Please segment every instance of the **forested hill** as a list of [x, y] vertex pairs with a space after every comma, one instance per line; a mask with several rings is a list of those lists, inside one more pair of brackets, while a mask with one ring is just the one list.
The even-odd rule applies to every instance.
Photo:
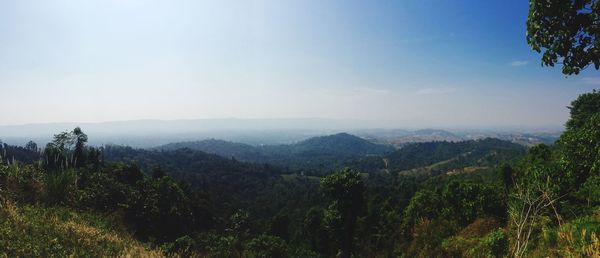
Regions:
[[[82, 255], [97, 254], [114, 257], [136, 248], [146, 253], [163, 252], [184, 256], [213, 257], [472, 257], [476, 254], [487, 257], [563, 257], [598, 257], [600, 227], [598, 159], [600, 133], [597, 126], [600, 120], [599, 110], [588, 111], [580, 107], [599, 107], [600, 93], [593, 92], [574, 101], [568, 129], [554, 146], [539, 145], [530, 148], [498, 139], [488, 139], [459, 142], [434, 142], [410, 144], [396, 151], [371, 155], [375, 145], [345, 134], [317, 138], [289, 146], [258, 147], [230, 144], [263, 151], [269, 163], [245, 162], [188, 148], [176, 148], [172, 150], [147, 150], [116, 146], [86, 147], [87, 137], [80, 128], [60, 133], [41, 151], [32, 143], [25, 147], [2, 146], [3, 157], [0, 161], [0, 233], [0, 252], [13, 256], [66, 256], [80, 250]], [[80, 245], [81, 239], [87, 243], [97, 243], [96, 235], [111, 241], [107, 243]], [[58, 227], [50, 227], [49, 220], [60, 222]], [[533, 209], [531, 217], [520, 212]], [[532, 237], [523, 234], [524, 230], [532, 232]], [[80, 234], [99, 231], [105, 234]], [[70, 235], [74, 227], [82, 229]], [[108, 234], [119, 237], [102, 237]], [[337, 169], [346, 166], [352, 169]]]
[[356, 155], [383, 154], [391, 151], [394, 149], [389, 146], [376, 144], [369, 141], [353, 135], [345, 133], [341, 133], [337, 134], [311, 138], [294, 145], [289, 145], [294, 154], [323, 154], [342, 155], [349, 156]]
[[189, 185], [196, 189], [211, 193], [214, 200], [224, 202], [236, 203], [241, 206], [242, 203], [255, 202], [253, 198], [270, 186], [274, 180], [278, 180], [284, 171], [276, 167], [264, 164], [258, 164], [242, 162], [212, 154], [190, 149], [178, 149], [171, 151], [164, 151], [137, 149], [129, 147], [115, 146], [105, 146], [104, 151], [104, 157], [107, 162], [124, 162], [130, 164], [137, 164], [141, 170], [147, 174], [153, 174], [156, 170], [165, 171], [172, 177]]
[[[316, 137], [295, 144], [285, 145], [277, 145], [255, 146], [218, 140], [208, 140], [192, 142], [185, 142], [168, 144], [156, 148], [162, 150], [173, 150], [185, 148], [216, 154], [228, 158], [233, 157], [238, 160], [259, 163], [266, 163], [310, 174], [323, 175], [334, 169], [348, 166], [364, 168], [383, 168], [382, 156], [393, 151], [392, 147], [373, 143], [359, 137], [345, 133]], [[371, 156], [380, 156], [375, 159]], [[365, 167], [364, 163], [370, 163]]]
[[[99, 148], [86, 146], [87, 136], [80, 128], [60, 133], [41, 151], [32, 143], [25, 148], [3, 145], [0, 170], [0, 253], [12, 257], [81, 255], [86, 256], [125, 256], [133, 250], [140, 250], [136, 257], [148, 257], [151, 253], [190, 257], [472, 257], [479, 253], [483, 257], [598, 257], [600, 226], [600, 199], [598, 167], [600, 111], [588, 111], [581, 107], [600, 107], [600, 93], [593, 92], [574, 101], [569, 127], [555, 146], [538, 145], [525, 151], [525, 147], [497, 139], [456, 142], [416, 143], [387, 154], [370, 155], [369, 143], [355, 149], [359, 156], [349, 156], [336, 150], [363, 144], [348, 135], [336, 135], [339, 139], [326, 137], [295, 144], [297, 152], [272, 151], [287, 159], [276, 160], [271, 165], [243, 162], [187, 148], [170, 150], [148, 150], [114, 146]], [[300, 170], [276, 167], [277, 162], [303, 165]], [[302, 175], [308, 169], [327, 172], [316, 176]], [[355, 169], [327, 170], [349, 164]], [[522, 214], [533, 209], [532, 215]], [[307, 149], [320, 154], [310, 154]]]
[[157, 147], [154, 149], [169, 151], [188, 148], [186, 149], [196, 150], [218, 155], [224, 157], [234, 157], [239, 160], [258, 160], [263, 159], [263, 155], [258, 147], [242, 143], [238, 143], [216, 139], [208, 139], [206, 140], [194, 141], [171, 143]]
[[267, 159], [281, 155], [333, 155], [352, 156], [372, 154], [381, 154], [393, 151], [393, 148], [385, 145], [380, 145], [350, 134], [343, 133], [333, 135], [314, 137], [295, 144], [283, 145], [270, 145], [256, 146], [213, 139], [199, 141], [172, 143], [157, 147], [156, 149], [167, 150], [172, 150], [184, 148], [188, 148], [227, 157], [233, 157], [243, 160], [254, 161]]
[[410, 144], [386, 156], [388, 163], [388, 169], [396, 171], [401, 171], [429, 166], [432, 173], [439, 172], [444, 172], [453, 169], [469, 166], [495, 166], [499, 164], [503, 161], [507, 161], [522, 156], [526, 151], [526, 147], [518, 144], [507, 141], [491, 138], [486, 139], [455, 142], [430, 142]]

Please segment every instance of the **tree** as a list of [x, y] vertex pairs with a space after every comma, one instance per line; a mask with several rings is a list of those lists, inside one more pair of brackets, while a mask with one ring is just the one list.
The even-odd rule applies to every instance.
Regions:
[[539, 229], [541, 217], [547, 214], [551, 214], [556, 218], [556, 222], [560, 225], [562, 218], [558, 211], [558, 201], [565, 196], [561, 191], [562, 173], [555, 163], [551, 150], [548, 146], [542, 144], [531, 148], [528, 154], [522, 161], [520, 172], [511, 190], [508, 210], [509, 214], [510, 226], [513, 234], [510, 248], [511, 254], [515, 257], [523, 257], [528, 249], [530, 241], [534, 232]]
[[328, 254], [329, 246], [329, 238], [327, 234], [326, 235], [326, 230], [323, 224], [323, 210], [316, 207], [312, 207], [306, 212], [303, 222], [303, 235], [308, 241], [312, 249], [317, 251], [325, 256], [329, 255]]
[[46, 168], [53, 170], [61, 168], [66, 169], [70, 163], [69, 160], [71, 146], [75, 143], [71, 132], [65, 131], [55, 135], [53, 141], [48, 143], [44, 149], [44, 153], [46, 160]]
[[136, 192], [132, 197], [125, 214], [126, 221], [130, 223], [136, 231], [136, 234], [143, 239], [154, 239], [159, 242], [172, 241], [193, 231], [197, 226], [194, 210], [194, 203], [191, 199], [189, 194], [181, 188], [179, 184], [169, 177], [163, 177], [159, 179], [155, 179], [147, 177], [136, 183]]
[[582, 70], [592, 64], [596, 69], [600, 69], [600, 20], [600, 2], [596, 0], [530, 0], [530, 6], [527, 24], [527, 42], [533, 49], [539, 53], [543, 52], [542, 59], [542, 65], [551, 66], [562, 63], [562, 73], [566, 75], [578, 74]]
[[594, 115], [600, 112], [600, 92], [594, 91], [580, 95], [576, 100], [572, 101], [569, 107], [570, 113], [570, 118], [565, 125], [568, 130], [574, 130], [583, 127], [586, 122]]
[[[575, 199], [585, 199], [589, 207], [593, 207], [594, 199], [594, 194], [600, 187], [594, 184], [596, 176], [600, 178], [600, 92], [593, 91], [593, 92], [580, 95], [576, 100], [572, 102], [570, 109], [571, 117], [567, 123], [567, 129], [561, 136], [557, 143], [559, 147], [560, 164], [565, 173], [566, 177], [563, 188], [567, 188], [571, 192], [579, 191], [578, 196], [569, 196], [572, 205], [579, 205]], [[585, 212], [585, 208], [580, 205], [577, 209], [567, 207], [566, 210], [576, 210], [579, 212]]]
[[326, 196], [332, 200], [325, 213], [325, 217], [326, 223], [334, 235], [334, 237], [340, 245], [340, 257], [345, 258], [350, 257], [354, 247], [354, 235], [357, 219], [363, 207], [365, 188], [364, 182], [362, 180], [360, 173], [349, 169], [345, 169], [333, 173], [321, 180], [321, 187]]
[[36, 152], [38, 151], [38, 147], [36, 143], [32, 141], [30, 141], [25, 145], [25, 149], [31, 151]]
[[85, 144], [88, 140], [88, 138], [86, 134], [82, 131], [80, 127], [76, 127], [72, 132], [73, 142], [74, 140], [75, 146], [74, 152], [73, 155], [73, 163], [74, 167], [81, 167], [86, 162], [85, 149]]
[[559, 141], [563, 158], [561, 162], [572, 184], [571, 187], [576, 190], [589, 176], [596, 175], [600, 175], [600, 113], [596, 113], [580, 128], [565, 131]]
[[[87, 136], [78, 126], [71, 131], [65, 131], [55, 135], [53, 141], [47, 144], [44, 153], [46, 160], [46, 167], [49, 169], [56, 169], [60, 168], [64, 169], [70, 166], [78, 168], [84, 166], [87, 160], [87, 156], [85, 144], [89, 138]], [[93, 154], [97, 160], [99, 152]]]
[[287, 257], [288, 252], [286, 242], [282, 239], [278, 237], [274, 236], [266, 235], [262, 235], [250, 240], [247, 245], [247, 250], [245, 253], [245, 257], [254, 258], [280, 258]]
[[166, 172], [164, 171], [160, 165], [156, 166], [152, 169], [152, 177], [156, 179], [159, 179], [166, 176]]

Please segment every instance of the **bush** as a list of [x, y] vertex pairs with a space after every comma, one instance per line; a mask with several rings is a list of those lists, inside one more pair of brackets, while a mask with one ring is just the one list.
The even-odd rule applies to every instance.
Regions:
[[113, 211], [119, 208], [126, 208], [129, 203], [129, 199], [132, 194], [132, 187], [131, 187], [119, 182], [114, 178], [105, 173], [93, 173], [88, 175], [85, 183], [78, 192], [79, 200], [79, 205], [82, 207], [89, 208], [100, 211]]
[[280, 238], [275, 236], [265, 235], [261, 235], [249, 241], [247, 245], [247, 249], [245, 253], [247, 257], [252, 258], [280, 258], [287, 257], [287, 246], [284, 240]]
[[14, 164], [10, 165], [0, 165], [0, 193], [4, 194], [14, 200], [30, 203], [37, 202], [42, 196], [44, 189], [43, 177], [44, 177], [43, 171], [31, 165], [23, 166]]
[[77, 176], [74, 170], [59, 170], [47, 174], [45, 179], [46, 185], [46, 190], [45, 201], [49, 204], [72, 204], [75, 202], [75, 198], [76, 184]]
[[499, 229], [493, 231], [486, 235], [483, 241], [484, 244], [489, 250], [494, 257], [503, 257], [506, 253], [508, 246], [508, 242], [507, 237], [504, 231], [505, 230]]
[[4, 202], [0, 208], [0, 253], [10, 257], [116, 257], [126, 249], [132, 248], [134, 241], [123, 236], [121, 232], [115, 232], [114, 227], [99, 216], [81, 213], [76, 213], [65, 208], [47, 208], [36, 205], [26, 205], [21, 207], [9, 202]]
[[239, 257], [238, 249], [236, 251], [235, 244], [236, 240], [234, 236], [228, 235], [221, 235], [210, 232], [199, 235], [199, 240], [201, 251], [207, 252], [207, 257], [214, 258], [220, 258]]
[[185, 234], [185, 236], [178, 238], [173, 242], [163, 244], [162, 249], [168, 253], [175, 256], [176, 255], [184, 257], [191, 257], [194, 255], [194, 251], [197, 247], [197, 242], [191, 237]]

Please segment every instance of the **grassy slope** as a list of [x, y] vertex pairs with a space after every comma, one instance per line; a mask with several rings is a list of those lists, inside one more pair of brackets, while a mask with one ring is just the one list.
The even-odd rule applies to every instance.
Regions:
[[162, 252], [147, 247], [135, 240], [128, 234], [119, 229], [119, 227], [98, 215], [82, 212], [76, 212], [69, 209], [58, 207], [49, 208], [37, 205], [18, 205], [10, 201], [5, 200], [0, 202], [0, 257], [65, 257], [69, 256], [84, 257], [163, 257]]

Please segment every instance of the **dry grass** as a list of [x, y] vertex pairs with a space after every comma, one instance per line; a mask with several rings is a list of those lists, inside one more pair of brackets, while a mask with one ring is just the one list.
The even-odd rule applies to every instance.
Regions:
[[21, 207], [13, 202], [3, 199], [0, 203], [0, 251], [0, 257], [58, 256], [75, 257], [85, 256], [92, 257], [166, 257], [161, 250], [151, 248], [132, 238], [129, 234], [116, 231], [104, 225], [107, 223], [100, 217], [95, 215], [80, 214], [66, 209], [47, 208], [29, 205]]

